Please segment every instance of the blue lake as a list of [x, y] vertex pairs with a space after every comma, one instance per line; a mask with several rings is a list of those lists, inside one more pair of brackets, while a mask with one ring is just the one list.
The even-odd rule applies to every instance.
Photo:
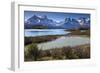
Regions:
[[63, 29], [25, 29], [25, 37], [33, 37], [40, 36], [53, 35], [64, 35], [69, 33], [71, 32], [68, 32]]

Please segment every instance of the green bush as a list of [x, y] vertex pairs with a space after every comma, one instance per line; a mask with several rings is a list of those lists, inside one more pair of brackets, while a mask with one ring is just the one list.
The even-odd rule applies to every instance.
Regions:
[[39, 50], [38, 52], [38, 48], [36, 44], [32, 44], [28, 46], [27, 54], [25, 54], [26, 59], [37, 61]]
[[77, 59], [78, 58], [77, 54], [76, 54], [74, 49], [71, 48], [67, 49], [67, 50], [65, 54], [66, 55], [66, 59]]

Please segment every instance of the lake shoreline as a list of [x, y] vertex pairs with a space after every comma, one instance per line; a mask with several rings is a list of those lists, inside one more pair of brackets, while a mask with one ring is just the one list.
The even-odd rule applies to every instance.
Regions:
[[[47, 35], [43, 36], [29, 37], [24, 37], [25, 41], [25, 43], [24, 41], [25, 45], [33, 43], [40, 43], [47, 42], [58, 39], [59, 38], [63, 36], [68, 37], [73, 37], [71, 36], [75, 37], [74, 36], [87, 37], [89, 38], [90, 34], [90, 31], [88, 30], [84, 31], [86, 32], [82, 32], [82, 35], [80, 31], [81, 30], [75, 30], [77, 31], [69, 31], [72, 32], [67, 34], [61, 35], [63, 34], [59, 35]], [[88, 34], [85, 34], [86, 33]]]
[[35, 37], [42, 36], [46, 36], [59, 35], [66, 35], [71, 32], [67, 31], [64, 30], [66, 29], [25, 29], [24, 33], [25, 31], [25, 36], [28, 37]]
[[[90, 43], [90, 39], [88, 37], [74, 36], [62, 36], [54, 40], [46, 42], [40, 43], [38, 43], [38, 48], [41, 49], [42, 47], [43, 50], [47, 49], [56, 48], [60, 48], [69, 46], [72, 47], [76, 46]], [[53, 46], [50, 46], [51, 45]]]
[[[49, 49], [44, 50], [41, 48], [40, 50], [37, 45], [41, 43], [46, 43], [52, 41], [54, 41], [62, 37], [70, 37], [68, 38], [73, 37], [79, 37], [91, 39], [90, 38], [88, 34], [80, 34], [80, 31], [75, 32], [77, 31], [70, 33], [66, 35], [49, 35], [45, 36], [31, 37], [24, 37], [25, 39], [25, 50], [24, 48], [25, 56], [24, 57], [26, 62], [29, 61], [43, 61], [54, 60], [58, 60], [73, 59], [89, 59], [90, 57], [90, 42], [86, 44], [77, 45], [73, 47], [69, 46], [57, 48], [57, 47]], [[30, 53], [28, 55], [28, 50], [32, 49], [33, 48], [29, 48], [32, 44], [34, 48], [34, 45], [37, 46], [37, 52], [39, 52], [37, 56], [37, 60], [32, 59], [35, 58], [30, 56], [29, 57]], [[87, 33], [87, 30], [86, 31]], [[76, 33], [78, 34], [75, 34]]]

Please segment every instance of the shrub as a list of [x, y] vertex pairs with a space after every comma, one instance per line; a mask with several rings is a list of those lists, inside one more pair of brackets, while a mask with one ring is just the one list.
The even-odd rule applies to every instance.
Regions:
[[28, 48], [27, 52], [29, 53], [25, 56], [28, 57], [32, 60], [37, 61], [39, 50], [38, 52], [38, 48], [36, 44], [31, 44]]

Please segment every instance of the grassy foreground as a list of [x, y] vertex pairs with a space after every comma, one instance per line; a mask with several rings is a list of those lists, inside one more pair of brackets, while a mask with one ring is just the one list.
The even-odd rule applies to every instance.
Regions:
[[80, 45], [81, 46], [70, 47], [56, 48], [45, 50], [38, 49], [37, 45], [36, 44], [33, 44], [29, 45], [27, 50], [25, 52], [25, 57], [24, 55], [25, 61], [43, 61], [52, 60], [56, 60], [71, 59], [83, 59], [90, 58], [90, 44]]

